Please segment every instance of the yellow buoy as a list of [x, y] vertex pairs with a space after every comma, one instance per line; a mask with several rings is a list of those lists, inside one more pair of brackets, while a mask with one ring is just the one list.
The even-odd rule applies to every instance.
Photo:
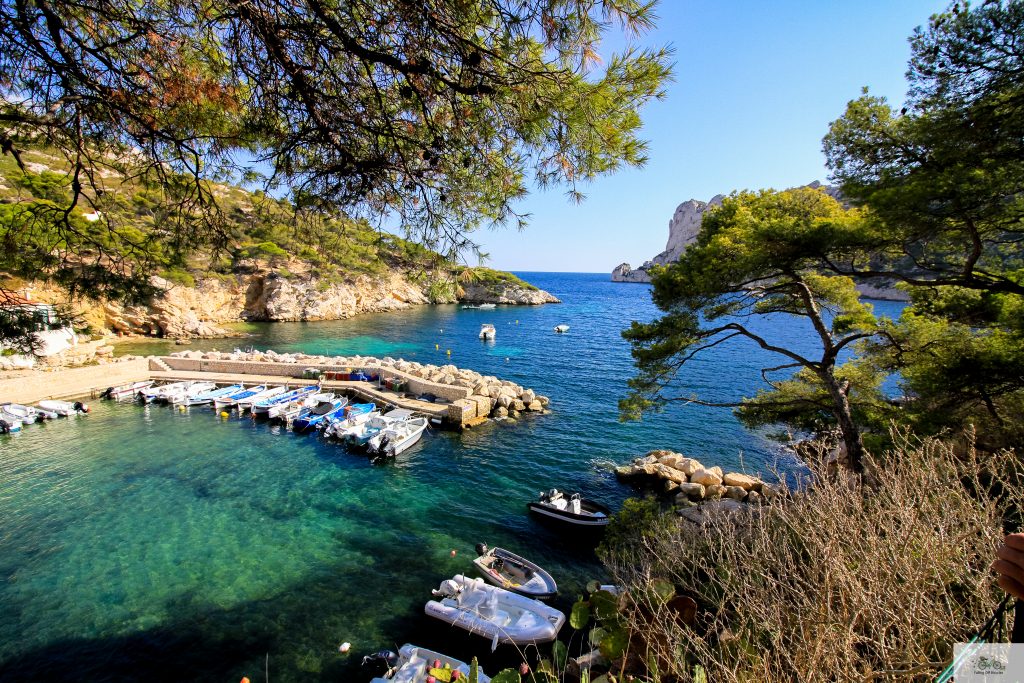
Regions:
[[449, 348], [446, 353], [447, 353], [448, 357], [449, 356], [451, 355], [451, 351]]
[[226, 411], [222, 411], [219, 415], [223, 418], [227, 418], [229, 415], [230, 414]]
[[435, 344], [435, 350], [439, 350], [439, 344]]

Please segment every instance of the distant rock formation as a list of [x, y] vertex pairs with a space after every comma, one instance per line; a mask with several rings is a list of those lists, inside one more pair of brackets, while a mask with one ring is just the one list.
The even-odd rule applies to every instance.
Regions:
[[[621, 263], [611, 271], [611, 280], [615, 282], [634, 283], [649, 283], [651, 279], [649, 270], [656, 265], [665, 265], [677, 261], [689, 246], [695, 242], [701, 227], [703, 216], [709, 209], [721, 206], [725, 195], [719, 194], [706, 202], [694, 199], [683, 202], [677, 207], [669, 224], [669, 235], [665, 250], [634, 270], [629, 263]], [[870, 298], [904, 301], [909, 300], [905, 293], [885, 284], [857, 286], [863, 295]], [[824, 185], [817, 180], [803, 187], [822, 190], [828, 195], [842, 202], [842, 194], [838, 188]]]

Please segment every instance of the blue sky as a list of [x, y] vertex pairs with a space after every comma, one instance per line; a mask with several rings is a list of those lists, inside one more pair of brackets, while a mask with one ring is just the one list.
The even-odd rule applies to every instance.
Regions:
[[531, 194], [518, 208], [532, 214], [530, 225], [522, 234], [510, 228], [477, 232], [475, 238], [491, 256], [486, 265], [507, 270], [532, 271], [607, 272], [623, 261], [636, 267], [665, 248], [669, 221], [677, 205], [693, 197], [702, 200], [738, 189], [785, 188], [827, 178], [820, 144], [830, 122], [841, 115], [848, 101], [857, 97], [862, 87], [900, 103], [906, 91], [905, 72], [909, 54], [908, 36], [932, 14], [946, 9], [946, 2], [918, 0], [780, 0], [772, 1], [661, 0], [657, 29], [643, 38], [643, 44], [674, 46], [675, 81], [667, 86], [667, 98], [644, 109], [644, 137], [650, 141], [649, 164], [642, 169], [622, 171], [585, 187], [588, 198], [582, 205], [571, 204], [559, 190]]

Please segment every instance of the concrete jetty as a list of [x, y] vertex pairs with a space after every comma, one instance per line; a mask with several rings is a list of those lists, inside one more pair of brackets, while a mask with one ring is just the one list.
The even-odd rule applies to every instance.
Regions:
[[[244, 383], [250, 385], [271, 383], [295, 386], [319, 380], [324, 388], [351, 394], [363, 401], [412, 410], [448, 427], [460, 429], [475, 426], [490, 417], [514, 416], [522, 412], [546, 412], [548, 399], [514, 383], [453, 366], [433, 366], [392, 358], [314, 356], [253, 351], [217, 352], [183, 351], [163, 357], [151, 357], [104, 365], [41, 373], [0, 380], [0, 400], [31, 404], [49, 398], [75, 398], [98, 394], [110, 386], [148, 379], [165, 382], [199, 379], [223, 384]], [[360, 373], [374, 381], [351, 378]], [[434, 401], [417, 398], [431, 395]]]

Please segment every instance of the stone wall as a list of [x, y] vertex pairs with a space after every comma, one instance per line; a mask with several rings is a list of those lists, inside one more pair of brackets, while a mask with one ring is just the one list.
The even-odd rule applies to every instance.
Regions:
[[11, 378], [0, 379], [0, 400], [18, 403], [36, 403], [41, 400], [87, 397], [95, 391], [101, 391], [111, 386], [149, 378], [149, 361], [145, 358], [135, 358], [127, 361], [48, 372], [35, 372]]

